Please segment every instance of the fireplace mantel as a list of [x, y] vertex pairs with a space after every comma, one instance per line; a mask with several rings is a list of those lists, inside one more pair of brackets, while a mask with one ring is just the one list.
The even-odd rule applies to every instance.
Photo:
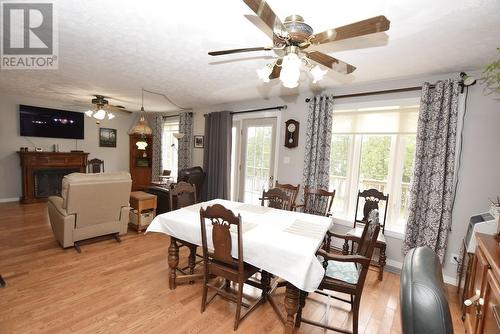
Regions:
[[82, 173], [86, 172], [88, 153], [82, 152], [46, 152], [24, 151], [18, 151], [20, 158], [22, 173], [22, 190], [23, 194], [20, 202], [24, 204], [37, 202], [46, 201], [46, 197], [37, 197], [35, 191], [35, 174], [40, 171], [47, 170], [57, 171], [70, 170], [78, 171]]

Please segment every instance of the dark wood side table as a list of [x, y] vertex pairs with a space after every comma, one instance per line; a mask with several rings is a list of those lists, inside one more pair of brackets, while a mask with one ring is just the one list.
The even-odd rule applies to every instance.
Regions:
[[141, 213], [147, 210], [151, 210], [154, 218], [156, 215], [157, 199], [156, 195], [151, 194], [141, 191], [134, 191], [136, 192], [131, 192], [130, 197], [130, 205], [133, 209], [137, 210], [138, 217], [137, 224], [130, 224], [139, 233], [149, 225], [149, 223], [144, 222]]

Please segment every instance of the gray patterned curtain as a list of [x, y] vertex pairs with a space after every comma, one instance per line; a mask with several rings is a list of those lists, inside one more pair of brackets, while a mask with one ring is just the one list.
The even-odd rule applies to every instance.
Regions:
[[424, 83], [422, 93], [418, 123], [414, 169], [410, 189], [410, 195], [408, 207], [409, 215], [402, 249], [404, 254], [414, 247], [428, 246], [435, 251], [442, 261], [446, 250], [448, 233], [451, 225], [452, 207], [454, 186], [456, 134], [457, 126], [459, 86], [458, 80], [437, 81], [434, 89], [430, 89], [430, 83]]
[[179, 133], [185, 134], [183, 138], [179, 139], [178, 144], [178, 171], [187, 168], [192, 167], [192, 156], [193, 124], [193, 116], [192, 112], [182, 112], [179, 116]]
[[331, 97], [316, 95], [309, 103], [309, 110], [307, 124], [306, 141], [304, 165], [303, 176], [303, 184], [312, 188], [328, 189], [329, 185], [330, 153], [331, 147], [332, 125], [333, 101]]
[[147, 121], [152, 130], [152, 139], [153, 143], [152, 152], [152, 181], [159, 181], [159, 176], [161, 175], [163, 167], [162, 166], [162, 142], [163, 126], [164, 120], [162, 115], [156, 114], [151, 115], [147, 115]]

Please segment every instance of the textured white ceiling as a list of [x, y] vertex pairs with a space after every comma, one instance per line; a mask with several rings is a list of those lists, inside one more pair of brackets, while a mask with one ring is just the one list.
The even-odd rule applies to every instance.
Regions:
[[[480, 68], [495, 58], [500, 39], [500, 0], [388, 0], [384, 1], [272, 0], [267, 1], [280, 18], [293, 14], [301, 14], [316, 32], [383, 14], [391, 21], [391, 27], [387, 34], [381, 33], [316, 48], [356, 66], [357, 70], [352, 75], [344, 76], [330, 72], [320, 86], [312, 85], [305, 75], [298, 89], [283, 89], [278, 79], [266, 85], [258, 80], [255, 71], [268, 63], [272, 52], [261, 52], [213, 57], [206, 55], [211, 50], [271, 45], [269, 37], [252, 22], [252, 12], [242, 1], [234, 0], [133, 1], [67, 0], [57, 2], [59, 25], [59, 70], [16, 71], [0, 71], [0, 92], [50, 99], [70, 104], [75, 100], [88, 103], [94, 92], [112, 97], [111, 102], [135, 110], [140, 107], [140, 87], [167, 94], [173, 101], [183, 106], [192, 107], [241, 100], [291, 94], [304, 91], [354, 83]], [[160, 97], [146, 94], [145, 109], [152, 111], [177, 109]]]

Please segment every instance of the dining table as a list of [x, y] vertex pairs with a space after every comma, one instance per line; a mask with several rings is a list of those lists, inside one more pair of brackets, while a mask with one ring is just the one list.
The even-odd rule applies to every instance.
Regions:
[[[243, 238], [243, 253], [244, 261], [287, 282], [286, 286], [284, 303], [286, 316], [280, 314], [280, 318], [284, 324], [284, 333], [295, 333], [295, 317], [299, 308], [299, 297], [301, 293], [312, 292], [316, 290], [324, 276], [325, 270], [316, 256], [316, 252], [322, 244], [326, 233], [331, 227], [333, 223], [332, 218], [291, 211], [281, 210], [252, 204], [220, 199], [209, 200], [156, 216], [147, 229], [146, 233], [155, 232], [170, 235], [170, 243], [168, 251], [169, 277], [169, 289], [176, 289], [176, 269], [179, 262], [179, 249], [177, 243], [178, 239], [201, 247], [202, 243], [201, 230], [200, 209], [216, 204], [222, 205], [237, 215], [241, 216]], [[211, 233], [210, 224], [207, 219], [207, 239], [209, 248], [213, 247]], [[233, 256], [237, 257], [237, 250], [233, 248]], [[231, 237], [236, 238], [236, 230], [234, 230]], [[277, 312], [277, 307], [273, 303], [273, 307]]]

